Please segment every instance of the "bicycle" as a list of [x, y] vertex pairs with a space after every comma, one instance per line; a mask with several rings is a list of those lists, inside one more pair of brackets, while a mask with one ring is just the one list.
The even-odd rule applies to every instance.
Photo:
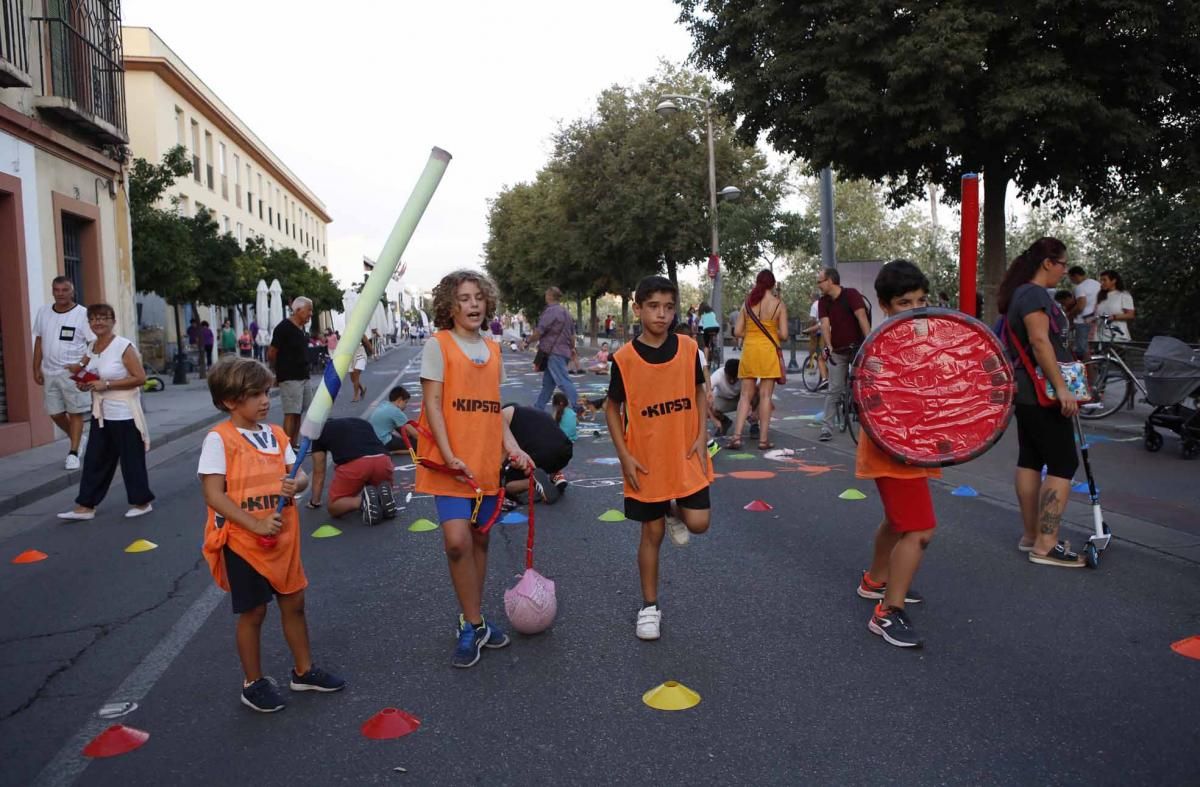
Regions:
[[836, 403], [834, 415], [834, 423], [840, 432], [848, 432], [853, 442], [857, 445], [860, 426], [856, 407], [848, 386], [847, 389], [840, 394]]
[[1139, 392], [1144, 400], [1147, 390], [1126, 363], [1112, 342], [1111, 317], [1105, 316], [1100, 319], [1096, 343], [1097, 354], [1085, 363], [1093, 395], [1092, 402], [1083, 404], [1079, 411], [1080, 418], [1097, 420], [1111, 415], [1124, 407], [1132, 410], [1135, 403], [1135, 392]]
[[801, 367], [801, 377], [804, 387], [807, 391], [815, 393], [822, 387], [822, 383], [825, 382], [821, 376], [820, 367], [818, 360], [819, 356], [819, 351], [810, 351], [806, 356]]

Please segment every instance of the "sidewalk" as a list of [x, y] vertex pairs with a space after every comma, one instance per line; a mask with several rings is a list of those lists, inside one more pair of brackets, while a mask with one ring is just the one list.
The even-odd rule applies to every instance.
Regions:
[[[79, 484], [81, 472], [64, 470], [64, 463], [69, 447], [68, 439], [64, 436], [52, 443], [0, 458], [0, 516], [9, 513], [47, 495]], [[142, 401], [151, 433], [151, 453], [171, 442], [218, 421], [223, 417], [213, 406], [205, 380], [195, 380], [181, 386], [169, 385], [161, 392], [143, 394]], [[88, 433], [91, 424], [85, 423], [84, 436]]]

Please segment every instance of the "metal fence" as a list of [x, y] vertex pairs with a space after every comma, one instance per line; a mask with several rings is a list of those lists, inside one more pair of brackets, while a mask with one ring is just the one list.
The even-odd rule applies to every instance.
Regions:
[[0, 59], [6, 60], [19, 70], [28, 73], [27, 33], [22, 0], [0, 0]]
[[69, 99], [84, 111], [124, 132], [126, 125], [119, 0], [46, 0], [47, 17], [33, 17], [38, 33], [39, 66], [43, 81], [43, 94]]

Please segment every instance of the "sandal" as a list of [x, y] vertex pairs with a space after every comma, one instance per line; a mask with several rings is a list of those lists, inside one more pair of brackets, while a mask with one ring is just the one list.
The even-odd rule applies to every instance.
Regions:
[[319, 501], [315, 501], [311, 499], [305, 503], [306, 507], [313, 510], [318, 509], [322, 506]]
[[1062, 543], [1055, 545], [1055, 548], [1045, 555], [1039, 555], [1032, 551], [1027, 554], [1030, 562], [1035, 564], [1068, 568], [1084, 568], [1085, 564], [1078, 554], [1067, 550]]
[[742, 440], [741, 436], [735, 436], [728, 441], [727, 448], [734, 450], [738, 450], [743, 447]]
[[758, 450], [763, 451], [771, 450], [775, 448], [775, 444], [769, 441], [765, 442], [758, 442]]

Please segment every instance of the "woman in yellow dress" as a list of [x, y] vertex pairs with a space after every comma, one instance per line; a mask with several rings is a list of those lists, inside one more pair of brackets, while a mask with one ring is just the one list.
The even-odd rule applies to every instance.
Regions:
[[788, 337], [788, 320], [786, 307], [775, 291], [776, 281], [770, 270], [762, 270], [757, 275], [754, 286], [736, 319], [734, 330], [735, 336], [744, 339], [739, 367], [741, 390], [730, 448], [740, 448], [742, 430], [748, 417], [757, 388], [760, 431], [758, 447], [761, 451], [775, 447], [768, 436], [772, 405], [773, 388], [783, 375], [779, 349]]

